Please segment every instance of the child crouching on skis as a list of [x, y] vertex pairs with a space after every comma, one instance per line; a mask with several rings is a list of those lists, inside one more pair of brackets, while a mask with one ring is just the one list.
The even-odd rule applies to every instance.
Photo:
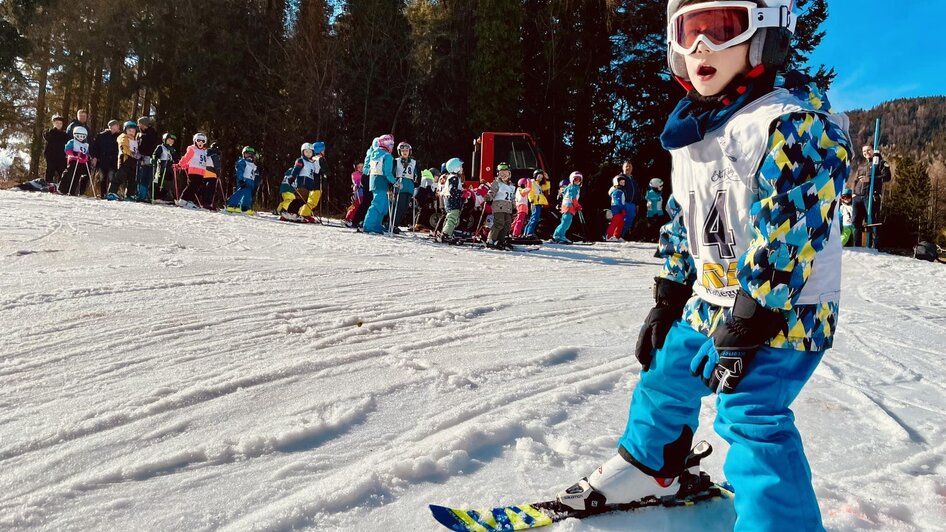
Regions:
[[314, 176], [318, 170], [315, 158], [315, 146], [311, 143], [303, 143], [300, 149], [301, 156], [295, 162], [292, 168], [288, 169], [279, 190], [282, 201], [277, 207], [277, 212], [283, 221], [310, 223], [316, 222], [313, 212], [321, 196], [321, 190], [313, 191], [307, 194], [300, 187], [308, 181], [314, 181]]
[[252, 146], [245, 146], [242, 151], [242, 158], [238, 160], [235, 166], [235, 176], [237, 189], [228, 200], [226, 210], [227, 212], [240, 213], [251, 215], [255, 214], [253, 207], [254, 194], [258, 177], [258, 169], [255, 163], [256, 151]]

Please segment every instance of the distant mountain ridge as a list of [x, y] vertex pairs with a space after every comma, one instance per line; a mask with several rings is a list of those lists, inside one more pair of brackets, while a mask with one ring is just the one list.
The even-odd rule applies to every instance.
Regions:
[[941, 158], [946, 154], [946, 96], [910, 98], [898, 99], [883, 103], [869, 110], [855, 110], [847, 113], [851, 120], [850, 132], [857, 154], [864, 144], [873, 144], [874, 131], [876, 118], [881, 118], [881, 145], [894, 154], [901, 155], [930, 156]]

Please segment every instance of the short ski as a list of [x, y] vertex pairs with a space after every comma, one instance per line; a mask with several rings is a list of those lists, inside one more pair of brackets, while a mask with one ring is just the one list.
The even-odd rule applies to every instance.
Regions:
[[591, 510], [577, 510], [554, 500], [531, 504], [516, 505], [480, 510], [471, 510], [430, 505], [430, 509], [435, 520], [450, 530], [461, 532], [501, 532], [527, 530], [543, 527], [568, 519], [581, 519], [607, 513], [622, 511], [631, 511], [653, 507], [664, 507], [669, 508], [695, 505], [699, 503], [719, 499], [728, 499], [734, 496], [732, 489], [728, 484], [714, 484], [706, 473], [701, 473], [702, 489], [684, 496], [672, 496], [660, 498], [652, 497], [629, 503], [605, 505]]

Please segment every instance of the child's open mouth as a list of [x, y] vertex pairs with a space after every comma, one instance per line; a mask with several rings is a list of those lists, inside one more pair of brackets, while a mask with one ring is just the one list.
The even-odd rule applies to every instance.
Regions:
[[716, 74], [717, 70], [713, 67], [707, 65], [703, 65], [698, 67], [697, 74], [701, 81], [708, 81]]

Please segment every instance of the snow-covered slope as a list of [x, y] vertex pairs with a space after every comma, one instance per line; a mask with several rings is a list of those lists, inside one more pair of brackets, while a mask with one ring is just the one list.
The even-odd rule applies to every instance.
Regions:
[[[604, 244], [512, 254], [435, 245], [419, 237], [369, 237], [339, 228], [300, 225], [157, 206], [108, 202], [0, 191], [0, 528], [62, 530], [207, 530], [211, 529], [436, 530], [426, 504], [489, 506], [547, 498], [613, 454], [639, 370], [630, 350], [651, 300], [650, 287], [658, 265], [650, 244]], [[836, 344], [795, 405], [827, 526], [832, 529], [943, 530], [946, 515], [946, 267], [857, 250], [845, 253], [842, 313]], [[562, 524], [553, 530], [626, 530], [634, 523], [653, 530], [726, 530], [734, 522], [731, 505], [721, 502], [694, 508], [607, 516]], [[699, 434], [717, 447], [705, 467], [719, 478], [727, 446], [712, 433], [713, 402], [707, 398]]]

